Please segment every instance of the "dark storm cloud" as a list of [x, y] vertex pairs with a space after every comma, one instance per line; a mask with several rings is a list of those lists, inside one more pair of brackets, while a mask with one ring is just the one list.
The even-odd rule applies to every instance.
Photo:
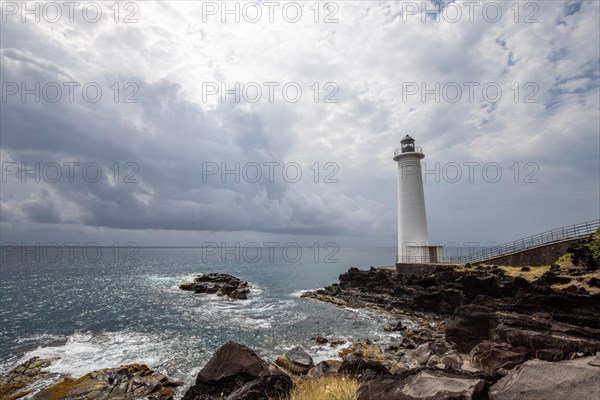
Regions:
[[46, 223], [60, 223], [61, 221], [60, 215], [54, 203], [49, 198], [49, 192], [46, 190], [42, 190], [40, 198], [23, 202], [22, 209], [25, 215], [33, 222]]
[[[130, 116], [138, 122], [132, 122], [122, 113], [115, 113], [109, 101], [103, 100], [94, 104], [79, 101], [72, 104], [64, 101], [54, 103], [27, 101], [9, 101], [3, 106], [2, 133], [3, 148], [19, 166], [22, 162], [30, 169], [36, 164], [79, 162], [74, 182], [63, 180], [50, 184], [42, 197], [28, 200], [9, 212], [19, 214], [33, 222], [56, 223], [61, 221], [59, 210], [68, 204], [77, 208], [77, 217], [69, 217], [67, 222], [99, 227], [126, 229], [204, 230], [213, 231], [250, 230], [265, 232], [321, 234], [356, 232], [356, 228], [349, 225], [356, 221], [343, 210], [332, 214], [327, 192], [322, 194], [324, 201], [308, 204], [301, 198], [321, 189], [309, 185], [306, 194], [296, 188], [305, 182], [291, 183], [284, 180], [278, 167], [273, 183], [265, 176], [257, 183], [237, 181], [230, 174], [223, 183], [219, 173], [203, 183], [203, 162], [234, 169], [236, 164], [257, 163], [264, 175], [268, 170], [263, 163], [278, 162], [283, 164], [291, 138], [290, 133], [283, 130], [271, 131], [259, 115], [242, 110], [239, 104], [224, 104], [209, 112], [182, 99], [179, 85], [167, 81], [149, 82], [138, 76], [132, 80], [139, 83], [139, 106]], [[2, 51], [7, 81], [24, 82], [31, 87], [37, 82], [60, 82], [64, 72], [13, 50]], [[121, 167], [130, 162], [137, 169], [133, 177], [138, 183], [115, 182], [110, 167], [117, 161]], [[79, 169], [87, 163], [99, 165], [104, 174], [97, 182], [81, 179]], [[122, 181], [130, 170], [120, 172]], [[361, 229], [370, 229], [362, 223]]]

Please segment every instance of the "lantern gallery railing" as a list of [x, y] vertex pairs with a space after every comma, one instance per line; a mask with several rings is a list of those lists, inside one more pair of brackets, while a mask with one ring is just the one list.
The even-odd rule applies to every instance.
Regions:
[[485, 250], [462, 256], [450, 257], [450, 262], [459, 263], [471, 263], [484, 261], [530, 249], [542, 246], [550, 243], [568, 239], [573, 239], [592, 235], [600, 226], [600, 219], [554, 229], [501, 245], [488, 248]]
[[[414, 146], [414, 150], [412, 151], [404, 151], [404, 153], [419, 153], [423, 154], [423, 150], [422, 148], [418, 146]], [[398, 156], [398, 155], [403, 153], [402, 148], [398, 148], [400, 149], [396, 149], [394, 153], [394, 157]]]

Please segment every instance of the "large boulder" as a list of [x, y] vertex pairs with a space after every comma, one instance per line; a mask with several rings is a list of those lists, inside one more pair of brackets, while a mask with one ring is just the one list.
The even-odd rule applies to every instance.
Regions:
[[416, 360], [419, 364], [423, 365], [427, 364], [428, 361], [430, 357], [433, 353], [431, 348], [431, 344], [428, 342], [422, 344], [418, 346], [415, 350], [411, 351], [411, 355], [414, 360]]
[[512, 348], [510, 345], [484, 341], [473, 348], [469, 356], [470, 360], [472, 366], [488, 374], [490, 374], [502, 368], [507, 369], [511, 369], [525, 361], [528, 351], [524, 347]]
[[303, 348], [297, 346], [283, 354], [276, 359], [275, 363], [289, 372], [293, 374], [302, 375], [306, 374], [310, 369], [314, 367], [313, 361], [311, 357]]
[[218, 399], [237, 400], [266, 400], [286, 396], [292, 388], [292, 380], [274, 364], [262, 360], [256, 353], [246, 346], [232, 342], [228, 342], [218, 349], [198, 375], [195, 383], [184, 395], [183, 400], [214, 400]]
[[364, 385], [359, 395], [358, 400], [370, 400], [372, 399], [383, 400], [486, 400], [487, 386], [484, 380], [458, 377], [437, 371], [422, 371], [405, 379], [385, 379], [370, 382]]
[[366, 381], [390, 375], [388, 368], [380, 362], [373, 360], [354, 357], [349, 357], [343, 361], [338, 370], [338, 373], [348, 375]]
[[491, 400], [519, 400], [523, 399], [532, 400], [600, 399], [600, 363], [597, 356], [578, 359], [558, 362], [551, 362], [539, 360], [532, 360], [528, 361], [496, 383], [491, 389], [489, 395]]
[[426, 364], [427, 368], [431, 369], [456, 370], [461, 370], [463, 364], [463, 360], [461, 355], [455, 350], [450, 350], [440, 355], [432, 355], [429, 359]]
[[473, 347], [481, 342], [490, 338], [492, 330], [498, 325], [499, 321], [494, 310], [487, 307], [476, 305], [466, 305], [457, 308], [452, 319], [446, 324], [446, 337], [447, 341], [456, 345], [458, 350], [463, 353], [469, 353]]

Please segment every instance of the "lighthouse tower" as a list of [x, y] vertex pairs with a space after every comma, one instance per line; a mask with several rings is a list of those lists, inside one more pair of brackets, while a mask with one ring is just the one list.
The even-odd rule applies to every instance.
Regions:
[[421, 161], [424, 157], [423, 150], [415, 145], [415, 140], [407, 134], [401, 141], [401, 147], [395, 151], [393, 160], [398, 163], [398, 250], [396, 264], [408, 263], [412, 264], [435, 263], [441, 261], [441, 246], [430, 246], [429, 242], [421, 166]]

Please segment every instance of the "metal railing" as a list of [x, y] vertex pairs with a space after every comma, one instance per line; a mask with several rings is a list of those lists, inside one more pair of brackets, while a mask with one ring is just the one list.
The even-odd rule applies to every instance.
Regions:
[[450, 262], [461, 263], [470, 263], [479, 262], [499, 257], [516, 253], [524, 250], [536, 248], [550, 243], [568, 239], [573, 239], [592, 235], [600, 226], [600, 219], [554, 229], [504, 244], [487, 248], [481, 251], [475, 252], [470, 254], [457, 256], [449, 258]]
[[394, 157], [399, 156], [397, 155], [401, 154], [418, 153], [423, 154], [423, 149], [420, 147], [419, 146], [415, 146], [414, 149], [414, 151], [409, 151], [404, 153], [402, 152], [402, 148], [399, 148], [394, 151]]
[[407, 256], [405, 255], [401, 257], [396, 256], [396, 263], [415, 263], [413, 264], [431, 263], [430, 258], [427, 256]]

